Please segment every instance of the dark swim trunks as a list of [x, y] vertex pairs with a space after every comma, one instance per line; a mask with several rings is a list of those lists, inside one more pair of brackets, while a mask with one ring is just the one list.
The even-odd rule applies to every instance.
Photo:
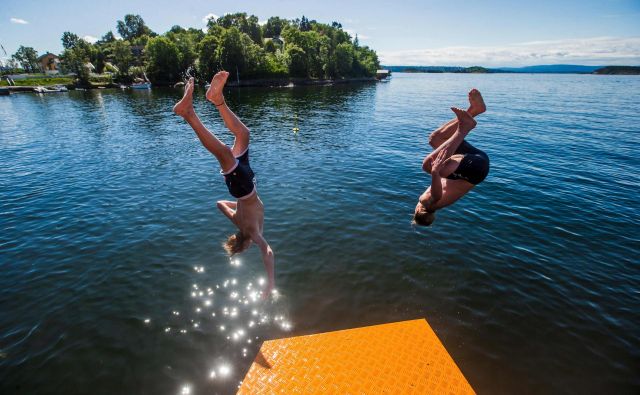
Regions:
[[254, 191], [255, 187], [254, 173], [249, 164], [249, 151], [247, 147], [244, 153], [237, 157], [236, 165], [231, 170], [226, 173], [221, 172], [225, 179], [225, 182], [231, 195], [237, 199], [241, 199], [249, 196]]
[[458, 179], [463, 179], [475, 185], [480, 183], [485, 179], [489, 172], [489, 158], [486, 153], [474, 147], [465, 140], [464, 139], [454, 154], [463, 154], [464, 155], [462, 160], [456, 170], [447, 177], [447, 179], [457, 180]]

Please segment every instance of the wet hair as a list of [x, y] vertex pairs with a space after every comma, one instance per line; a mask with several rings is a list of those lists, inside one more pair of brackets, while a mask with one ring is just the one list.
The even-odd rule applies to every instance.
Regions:
[[229, 255], [232, 256], [241, 252], [245, 250], [250, 246], [251, 240], [248, 236], [239, 231], [239, 232], [228, 237], [228, 238], [223, 245], [224, 248]]
[[423, 210], [416, 213], [415, 212], [412, 223], [417, 225], [424, 226], [429, 226], [434, 222], [435, 218], [435, 212], [429, 212], [425, 210]]

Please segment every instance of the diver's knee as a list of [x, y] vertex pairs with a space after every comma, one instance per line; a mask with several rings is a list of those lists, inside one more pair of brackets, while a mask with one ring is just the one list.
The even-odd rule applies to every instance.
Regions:
[[423, 171], [424, 171], [430, 174], [432, 169], [432, 162], [430, 158], [428, 157], [426, 157], [423, 161], [422, 167]]

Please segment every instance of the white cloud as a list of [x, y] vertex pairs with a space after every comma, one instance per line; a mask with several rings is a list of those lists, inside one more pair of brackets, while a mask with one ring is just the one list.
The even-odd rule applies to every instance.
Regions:
[[219, 17], [218, 15], [211, 13], [209, 13], [202, 18], [202, 22], [206, 24], [207, 22], [208, 24], [209, 19], [218, 19]]
[[29, 24], [29, 22], [23, 19], [19, 18], [12, 17], [11, 19], [10, 17], [10, 22], [16, 24]]
[[625, 38], [607, 37], [595, 37], [597, 38], [556, 40], [550, 41], [539, 41], [513, 44], [504, 46], [470, 47], [447, 47], [443, 48], [397, 51], [379, 51], [382, 64], [389, 65], [414, 65], [469, 66], [476, 65], [493, 67], [502, 66], [519, 66], [548, 64], [619, 65], [635, 65], [640, 64], [640, 37]]
[[359, 33], [351, 29], [349, 29], [343, 28], [344, 31], [348, 33], [354, 40], [357, 34], [359, 40], [366, 40], [370, 38], [369, 36]]
[[83, 37], [84, 40], [92, 44], [93, 44], [98, 41], [98, 38], [95, 37], [90, 35], [87, 35]]
[[268, 21], [264, 20], [265, 21], [260, 21], [257, 23], [261, 26], [265, 26], [266, 25]]

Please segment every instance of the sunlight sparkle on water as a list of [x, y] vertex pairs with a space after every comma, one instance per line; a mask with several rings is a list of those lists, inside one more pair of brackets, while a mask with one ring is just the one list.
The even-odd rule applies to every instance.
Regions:
[[229, 375], [231, 372], [231, 367], [228, 365], [220, 365], [218, 369], [218, 373], [221, 377], [225, 377]]
[[[175, 332], [185, 335], [197, 332], [202, 328], [217, 328], [218, 338], [227, 340], [235, 349], [236, 358], [253, 358], [254, 344], [258, 342], [262, 334], [258, 328], [271, 325], [279, 331], [289, 331], [292, 326], [283, 311], [273, 310], [273, 304], [263, 304], [262, 288], [268, 283], [265, 278], [254, 278], [250, 281], [244, 282], [231, 277], [216, 284], [202, 284], [192, 283], [188, 290], [193, 299], [192, 310], [182, 314], [176, 310], [171, 311], [174, 320], [182, 320], [182, 325], [176, 327], [172, 324], [163, 328], [166, 333]], [[206, 379], [218, 381], [236, 376], [230, 363], [226, 361], [214, 367], [209, 367], [204, 374]], [[195, 391], [192, 384], [184, 384], [185, 391], [190, 394]], [[227, 301], [225, 305], [221, 303], [216, 304], [213, 295], [215, 289], [216, 297]], [[195, 267], [197, 273], [201, 273], [200, 267]], [[275, 290], [270, 296], [278, 295]], [[230, 355], [219, 355], [224, 358]]]

